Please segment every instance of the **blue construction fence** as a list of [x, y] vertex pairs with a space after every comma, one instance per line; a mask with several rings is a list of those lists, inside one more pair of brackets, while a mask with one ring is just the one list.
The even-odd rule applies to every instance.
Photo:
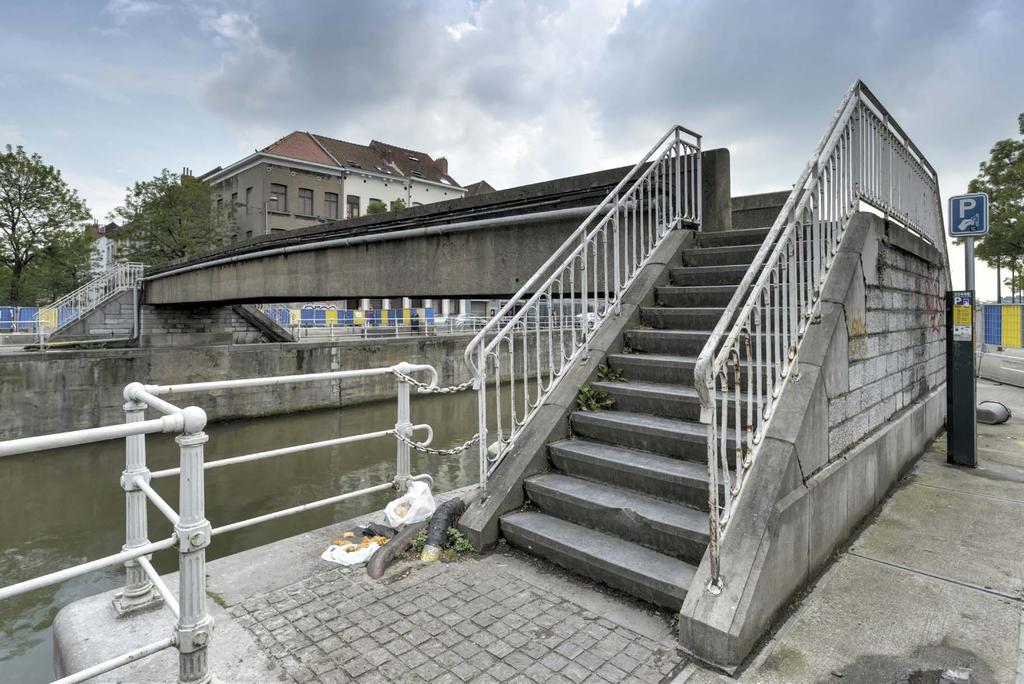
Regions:
[[999, 346], [1006, 348], [1022, 348], [1022, 342], [1024, 335], [1024, 304], [984, 304], [983, 309], [984, 344]]
[[298, 308], [291, 308], [280, 306], [267, 306], [261, 308], [263, 313], [280, 325], [285, 326], [316, 327], [352, 327], [368, 325], [389, 327], [404, 326], [412, 326], [416, 324], [433, 325], [435, 321], [435, 313], [432, 307], [396, 309], [376, 309], [360, 310], [336, 309], [314, 306]]
[[0, 308], [0, 332], [28, 332], [36, 330], [39, 307], [18, 307], [6, 306]]

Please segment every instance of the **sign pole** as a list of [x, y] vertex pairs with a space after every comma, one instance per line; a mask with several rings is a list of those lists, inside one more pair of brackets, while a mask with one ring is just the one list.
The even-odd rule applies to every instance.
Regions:
[[965, 290], [975, 291], [975, 254], [974, 245], [975, 239], [973, 236], [965, 238]]
[[976, 377], [974, 372], [976, 339], [975, 322], [975, 239], [988, 233], [988, 196], [982, 192], [950, 197], [948, 230], [951, 237], [964, 239], [965, 248], [965, 290], [946, 292], [946, 336], [947, 462], [951, 464], [969, 467], [977, 467], [976, 430]]

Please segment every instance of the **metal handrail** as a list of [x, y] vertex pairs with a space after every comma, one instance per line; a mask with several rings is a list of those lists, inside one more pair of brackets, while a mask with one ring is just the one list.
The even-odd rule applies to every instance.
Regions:
[[[120, 478], [126, 501], [126, 542], [121, 552], [0, 588], [0, 600], [53, 585], [99, 569], [124, 564], [127, 584], [115, 597], [115, 608], [122, 613], [164, 603], [176, 619], [173, 635], [107, 660], [57, 681], [79, 683], [170, 647], [178, 649], [180, 682], [210, 681], [207, 653], [211, 637], [212, 620], [206, 608], [205, 551], [214, 536], [361, 496], [390, 489], [404, 491], [413, 480], [432, 480], [428, 474], [411, 475], [410, 446], [420, 449], [432, 443], [433, 431], [429, 425], [410, 423], [410, 387], [415, 382], [420, 392], [437, 391], [438, 373], [431, 365], [401, 363], [381, 368], [167, 385], [129, 384], [124, 390], [126, 422], [122, 424], [0, 442], [0, 457], [125, 438], [127, 464]], [[206, 413], [199, 407], [181, 408], [160, 397], [223, 390], [383, 376], [394, 375], [398, 388], [395, 428], [284, 447], [207, 462], [204, 457]], [[396, 474], [393, 480], [216, 527], [206, 519], [204, 499], [205, 470], [319, 449], [342, 444], [387, 437], [396, 439]], [[146, 434], [179, 433], [180, 467], [150, 472], [146, 463]], [[179, 557], [179, 602], [149, 562], [150, 554], [177, 546]], [[147, 503], [151, 503], [175, 528], [171, 537], [153, 543], [148, 540]], [[179, 476], [179, 511], [163, 498], [149, 485], [153, 479]], [[427, 432], [424, 440], [413, 443], [412, 434], [421, 430]], [[424, 384], [409, 375], [423, 372], [430, 376]], [[146, 421], [147, 408], [164, 415]]]
[[[573, 363], [587, 355], [590, 341], [610, 313], [620, 312], [622, 293], [630, 286], [668, 232], [686, 223], [699, 228], [701, 219], [701, 180], [700, 135], [678, 125], [671, 127], [497, 313], [496, 312], [467, 346], [464, 356], [478, 392], [478, 406], [480, 487], [485, 497], [487, 479], [529, 421]], [[493, 416], [497, 438], [494, 446], [488, 444], [488, 415]], [[506, 379], [509, 392], [507, 405], [502, 404], [502, 381]]]
[[133, 262], [125, 262], [116, 264], [111, 268], [82, 286], [47, 305], [40, 308], [36, 315], [37, 330], [41, 341], [54, 331], [79, 319], [113, 296], [137, 286], [141, 279], [145, 268], [144, 264]]
[[[944, 249], [941, 208], [936, 171], [865, 84], [858, 80], [850, 87], [764, 241], [699, 356], [694, 370], [695, 384], [701, 403], [701, 421], [707, 425], [709, 488], [709, 556], [711, 573], [710, 592], [719, 593], [723, 584], [719, 547], [774, 413], [775, 405], [788, 381], [795, 376], [801, 343], [807, 327], [819, 313], [821, 291], [848, 223], [862, 201]], [[719, 501], [720, 479], [723, 483], [724, 503]], [[734, 454], [732, 465], [727, 452], [731, 447]]]

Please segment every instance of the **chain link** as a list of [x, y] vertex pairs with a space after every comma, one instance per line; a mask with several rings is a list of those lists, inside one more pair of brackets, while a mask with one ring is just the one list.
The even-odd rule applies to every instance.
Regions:
[[479, 434], [475, 435], [461, 445], [447, 449], [437, 449], [425, 446], [416, 442], [401, 434], [395, 432], [394, 435], [397, 440], [405, 444], [416, 451], [432, 455], [445, 456], [458, 454], [468, 449], [479, 441]]
[[471, 380], [453, 386], [443, 387], [436, 387], [418, 380], [396, 369], [392, 369], [393, 374], [399, 379], [416, 387], [426, 393], [448, 394], [452, 394], [467, 390], [473, 387], [475, 381]]

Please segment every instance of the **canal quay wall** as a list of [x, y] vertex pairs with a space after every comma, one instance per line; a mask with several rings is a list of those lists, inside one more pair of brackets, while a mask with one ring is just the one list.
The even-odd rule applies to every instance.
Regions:
[[[250, 377], [315, 373], [388, 366], [403, 362], [431, 364], [439, 371], [441, 385], [455, 384], [470, 378], [462, 356], [471, 335], [380, 340], [354, 340], [308, 343], [274, 343], [28, 352], [0, 355], [0, 440], [64, 431], [124, 421], [122, 389], [130, 382], [164, 384], [222, 380]], [[207, 392], [194, 398], [184, 394], [181, 400], [201, 406], [212, 420], [246, 418], [356, 405], [394, 397], [396, 384], [390, 375], [330, 382], [307, 383]]]

